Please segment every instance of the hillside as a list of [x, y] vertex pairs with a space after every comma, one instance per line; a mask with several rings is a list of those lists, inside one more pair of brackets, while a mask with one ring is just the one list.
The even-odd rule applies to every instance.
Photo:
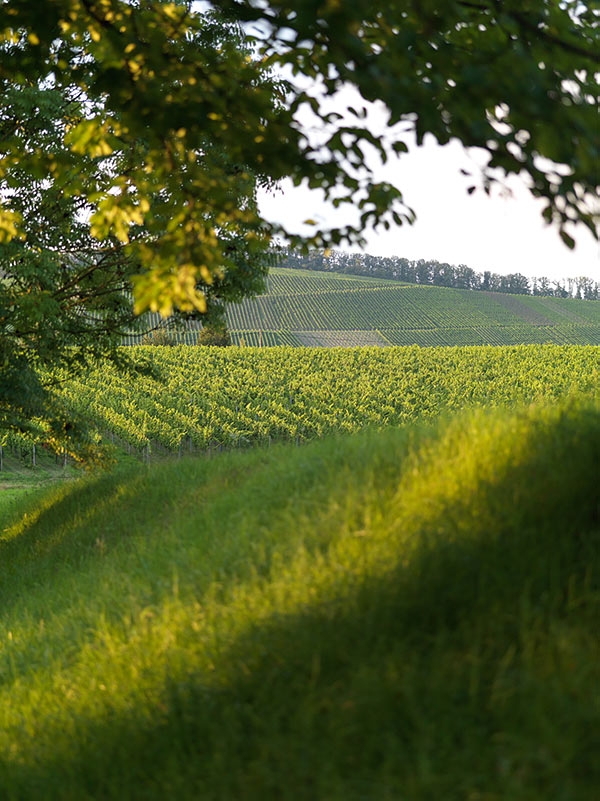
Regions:
[[587, 344], [600, 344], [600, 303], [594, 301], [470, 291], [401, 283], [394, 281], [290, 269], [272, 269], [264, 295], [229, 306], [227, 319], [234, 344], [271, 346], [281, 344], [296, 346], [432, 345]]
[[0, 515], [0, 795], [8, 801], [94, 799], [140, 801], [266, 801], [492, 800], [592, 800], [600, 783], [597, 734], [600, 723], [598, 464], [600, 425], [597, 406], [568, 402], [516, 412], [481, 412], [429, 431], [413, 427], [323, 440], [298, 448], [288, 445], [130, 468], [69, 483], [26, 503], [19, 514]]

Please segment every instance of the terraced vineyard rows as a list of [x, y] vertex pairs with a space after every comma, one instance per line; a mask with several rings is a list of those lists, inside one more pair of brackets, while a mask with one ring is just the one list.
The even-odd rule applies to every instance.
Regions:
[[260, 297], [230, 306], [227, 312], [228, 324], [235, 342], [257, 342], [261, 330], [263, 346], [281, 341], [274, 334], [285, 331], [286, 343], [295, 344], [354, 346], [358, 344], [446, 345], [540, 343], [600, 344], [600, 302], [544, 297], [506, 295], [403, 284], [391, 281], [296, 270], [273, 270], [268, 280], [268, 291]]
[[[337, 273], [315, 273], [307, 270], [279, 269], [271, 270], [267, 279], [267, 295], [285, 295], [310, 294], [333, 291], [344, 291], [373, 288], [377, 286], [388, 286], [390, 282], [384, 279], [368, 278], [344, 275]], [[401, 286], [399, 282], [396, 286]]]
[[[551, 323], [580, 324], [588, 323], [594, 325], [598, 325], [600, 312], [598, 308], [598, 303], [593, 301], [581, 301], [563, 298], [519, 296], [519, 302], [544, 315]], [[502, 296], [506, 298], [511, 296]]]
[[86, 414], [104, 433], [147, 452], [157, 450], [205, 449], [214, 446], [232, 446], [283, 439], [302, 440], [337, 431], [354, 431], [368, 425], [380, 426], [418, 421], [471, 406], [497, 406], [551, 399], [577, 392], [598, 397], [600, 370], [600, 347], [546, 346], [439, 348], [372, 348], [326, 349], [282, 347], [218, 349], [179, 346], [175, 348], [135, 348], [131, 354], [137, 359], [150, 358], [163, 381], [140, 376], [133, 384], [129, 378], [111, 369], [101, 369], [65, 386], [62, 400], [73, 409]]
[[479, 326], [450, 328], [414, 329], [410, 330], [394, 329], [385, 329], [380, 332], [389, 344], [404, 346], [417, 345], [425, 347], [434, 346], [450, 346], [493, 345], [500, 346], [526, 344], [565, 344], [598, 345], [600, 341], [598, 330], [591, 326], [558, 325], [554, 326], [539, 326], [513, 325], [511, 326]]
[[299, 331], [295, 333], [301, 345], [312, 347], [318, 346], [323, 347], [362, 347], [375, 346], [382, 347], [392, 344], [385, 338], [382, 333], [377, 331], [360, 330], [332, 331], [322, 330], [320, 331]]
[[[282, 345], [338, 346], [389, 345], [452, 345], [552, 343], [600, 344], [600, 302], [460, 290], [405, 284], [393, 281], [289, 269], [274, 269], [268, 277], [266, 294], [227, 307], [227, 321], [233, 344], [266, 347]], [[198, 324], [193, 322], [187, 329], [176, 333], [175, 337], [180, 344], [197, 344]], [[140, 344], [140, 336], [129, 336], [122, 344]], [[148, 318], [152, 327], [159, 323], [158, 314]]]
[[284, 330], [276, 331], [264, 330], [260, 329], [258, 330], [244, 330], [231, 332], [232, 344], [242, 347], [261, 347], [286, 346], [297, 347], [303, 344], [297, 335]]
[[[367, 330], [379, 328], [411, 328], [439, 327], [446, 323], [457, 323], [460, 318], [460, 303], [449, 306], [444, 295], [440, 297], [428, 293], [428, 288], [384, 287], [292, 295], [265, 295], [228, 309], [228, 322], [231, 330], [257, 329], [272, 330], [283, 328], [294, 331], [327, 330]], [[480, 313], [467, 304], [466, 313], [470, 315], [464, 324], [489, 324], [489, 316]], [[519, 322], [518, 317], [506, 315], [511, 323]]]

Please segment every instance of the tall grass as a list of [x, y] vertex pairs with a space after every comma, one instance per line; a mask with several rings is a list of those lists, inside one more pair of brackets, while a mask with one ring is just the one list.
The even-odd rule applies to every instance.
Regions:
[[600, 417], [597, 407], [571, 401], [557, 406], [470, 416], [421, 430], [394, 430], [317, 442], [301, 448], [284, 446], [156, 466], [136, 466], [60, 488], [33, 503], [6, 528], [0, 540], [0, 787], [6, 799], [374, 799], [429, 799], [590, 801], [600, 783], [598, 754], [600, 723], [600, 525], [599, 521]]

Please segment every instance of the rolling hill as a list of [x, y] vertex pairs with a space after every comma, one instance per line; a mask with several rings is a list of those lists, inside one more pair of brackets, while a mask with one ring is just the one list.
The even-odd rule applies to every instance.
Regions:
[[[399, 281], [289, 268], [271, 268], [265, 293], [228, 306], [225, 314], [233, 345], [266, 347], [284, 345], [298, 347], [409, 346], [442, 346], [552, 344], [600, 345], [600, 301], [567, 298], [506, 294], [403, 283]], [[186, 330], [169, 335], [180, 344], [196, 344], [200, 322], [190, 322]], [[123, 344], [136, 344], [144, 341], [142, 334], [128, 336]], [[151, 326], [160, 326], [160, 317], [156, 314], [149, 316]]]
[[399, 345], [499, 345], [548, 343], [565, 344], [600, 344], [600, 304], [593, 301], [469, 291], [401, 283], [395, 281], [289, 269], [272, 269], [264, 295], [229, 306], [227, 320], [235, 344], [258, 345], [330, 346]]

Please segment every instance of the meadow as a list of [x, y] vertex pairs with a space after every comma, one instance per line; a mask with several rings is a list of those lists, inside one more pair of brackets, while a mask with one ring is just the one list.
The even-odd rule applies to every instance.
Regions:
[[600, 545], [598, 481], [600, 418], [597, 402], [565, 400], [518, 410], [477, 411], [431, 426], [400, 427], [322, 439], [299, 448], [284, 444], [150, 465], [136, 464], [42, 492], [2, 520], [0, 603], [0, 786], [7, 801], [43, 799], [367, 799], [462, 799], [590, 801], [599, 783], [598, 746], [600, 659]]

